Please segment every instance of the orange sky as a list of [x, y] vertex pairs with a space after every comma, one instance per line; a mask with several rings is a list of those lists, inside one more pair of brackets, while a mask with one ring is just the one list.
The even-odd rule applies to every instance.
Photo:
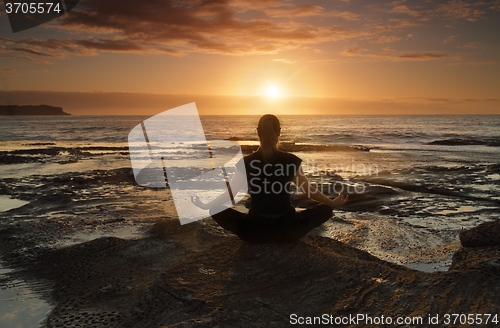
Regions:
[[0, 15], [0, 104], [47, 104], [63, 107], [72, 114], [152, 114], [181, 104], [196, 101], [201, 114], [260, 114], [266, 112], [285, 114], [500, 114], [500, 44], [497, 33], [500, 26], [500, 0], [481, 2], [460, 0], [438, 1], [401, 0], [397, 1], [353, 0], [295, 1], [281, 0], [161, 1], [146, 7], [142, 1], [82, 0], [70, 13], [47, 24], [12, 34], [6, 14]]

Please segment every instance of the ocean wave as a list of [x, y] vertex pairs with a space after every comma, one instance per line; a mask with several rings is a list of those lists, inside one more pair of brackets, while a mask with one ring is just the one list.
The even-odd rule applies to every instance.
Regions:
[[409, 138], [417, 138], [425, 136], [425, 134], [412, 132], [384, 132], [378, 134], [385, 137], [392, 137], [408, 139]]
[[230, 137], [223, 140], [234, 141], [256, 141], [259, 139], [253, 138], [248, 138], [233, 136]]
[[[282, 151], [291, 152], [318, 151], [318, 152], [329, 151], [363, 151], [367, 152], [370, 151], [370, 148], [362, 145], [327, 145], [305, 144], [288, 143], [282, 142], [279, 147]], [[259, 146], [257, 145], [241, 145], [243, 153], [250, 153], [257, 150]]]
[[33, 143], [25, 143], [21, 145], [23, 146], [45, 146], [56, 145], [56, 143], [52, 142], [37, 142]]
[[475, 145], [482, 145], [494, 147], [500, 147], [500, 140], [494, 139], [475, 139], [457, 138], [453, 138], [451, 139], [436, 140], [434, 141], [423, 144], [426, 145], [439, 145], [452, 146]]
[[492, 203], [500, 205], [500, 200], [492, 198], [477, 196], [462, 191], [450, 189], [445, 187], [441, 187], [433, 184], [429, 185], [423, 185], [410, 182], [407, 182], [391, 180], [378, 177], [359, 177], [352, 181], [368, 182], [367, 183], [391, 187], [397, 188], [408, 191], [421, 193], [434, 194], [454, 197], [476, 201], [480, 201]]

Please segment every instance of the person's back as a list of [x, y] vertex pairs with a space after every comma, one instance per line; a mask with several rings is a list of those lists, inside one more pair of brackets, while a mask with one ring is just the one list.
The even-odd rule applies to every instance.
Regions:
[[294, 213], [295, 209], [290, 200], [291, 184], [300, 167], [301, 159], [294, 155], [280, 151], [275, 154], [271, 160], [265, 160], [261, 152], [257, 151], [250, 155], [244, 157], [245, 171], [247, 176], [248, 192], [251, 197], [251, 206], [249, 214], [272, 217], [276, 217]]

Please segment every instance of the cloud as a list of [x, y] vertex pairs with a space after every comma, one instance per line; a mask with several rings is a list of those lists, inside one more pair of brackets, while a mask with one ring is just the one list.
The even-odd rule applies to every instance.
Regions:
[[380, 60], [403, 61], [428, 61], [449, 58], [450, 56], [449, 54], [437, 51], [429, 52], [420, 52], [400, 53], [396, 53], [395, 49], [386, 48], [383, 52], [373, 53], [366, 53], [367, 49], [361, 49], [358, 47], [346, 50], [340, 53], [343, 55], [351, 57], [356, 56], [363, 57], [367, 59], [374, 60]]
[[6, 68], [0, 68], [0, 75], [4, 75], [13, 76], [19, 75], [16, 73], [16, 69]]
[[[202, 52], [235, 55], [258, 54], [272, 54], [285, 50], [299, 48], [305, 45], [356, 37], [367, 33], [336, 26], [317, 26], [293, 20], [302, 18], [318, 16], [327, 17], [339, 17], [349, 20], [357, 20], [358, 14], [333, 10], [327, 11], [316, 5], [294, 5], [288, 1], [264, 0], [225, 0], [211, 1], [201, 0], [179, 1], [151, 1], [146, 5], [142, 2], [127, 0], [88, 0], [80, 3], [71, 13], [54, 22], [52, 26], [72, 33], [75, 37], [65, 40], [41, 40], [30, 38], [19, 40], [0, 38], [1, 42], [10, 45], [25, 46], [10, 49], [48, 58], [63, 58], [65, 53], [81, 55], [94, 55], [100, 52], [164, 53], [178, 56], [190, 52]], [[85, 33], [93, 36], [77, 37]], [[249, 13], [243, 19], [241, 13]]]
[[292, 7], [294, 5], [286, 2], [284, 3], [278, 0], [234, 0], [227, 3], [238, 10], [236, 11], [240, 12], [245, 12], [251, 10], [257, 10], [261, 11], [269, 8], [282, 7]]
[[387, 13], [412, 16], [420, 20], [425, 21], [432, 19], [437, 19], [441, 18], [457, 20], [465, 20], [473, 22], [485, 18], [485, 14], [494, 10], [500, 10], [500, 2], [496, 0], [494, 1], [465, 1], [459, 0], [439, 1], [444, 3], [428, 0], [430, 1], [425, 1], [419, 2], [419, 6], [415, 6], [411, 7], [406, 4], [406, 1], [395, 1], [389, 4], [392, 8], [388, 10], [385, 8], [378, 8], [377, 10]]
[[[422, 61], [426, 61], [446, 58], [450, 57], [448, 54], [440, 52], [413, 52], [415, 53], [410, 53], [402, 54], [394, 56], [389, 56], [389, 58], [391, 58], [395, 60], [405, 60]], [[378, 56], [386, 57], [386, 55], [379, 54], [381, 55]]]
[[[86, 0], [79, 3], [71, 13], [52, 22], [46, 26], [71, 33], [70, 38], [64, 40], [27, 38], [16, 40], [0, 37], [0, 43], [5, 45], [3, 52], [20, 52], [31, 56], [49, 59], [67, 58], [72, 55], [92, 56], [104, 52], [165, 54], [180, 56], [193, 52], [232, 55], [276, 54], [287, 50], [300, 49], [326, 42], [354, 39], [359, 44], [364, 40], [373, 43], [392, 43], [402, 40], [402, 36], [415, 34], [414, 28], [423, 26], [429, 19], [459, 19], [474, 20], [484, 17], [487, 10], [494, 10], [499, 2], [488, 5], [483, 2], [468, 2], [453, 0], [438, 4], [430, 1], [412, 7], [404, 0], [394, 1], [380, 9], [384, 14], [366, 15], [367, 6], [354, 6], [340, 0], [328, 2], [328, 8], [312, 4], [298, 5], [289, 0], [153, 0], [146, 3], [129, 0]], [[376, 1], [372, 6], [377, 12], [381, 5]], [[343, 11], [348, 6], [360, 12]], [[403, 34], [402, 29], [412, 29]]]
[[[279, 22], [263, 19], [244, 19], [237, 17], [237, 8], [241, 11], [252, 9], [260, 10], [271, 16], [289, 15], [297, 17], [320, 15], [337, 15], [345, 17], [354, 17], [339, 12], [323, 13], [323, 7], [308, 5], [289, 8], [289, 4], [272, 1], [258, 1], [250, 3], [246, 1], [202, 1], [194, 0], [186, 3], [165, 1], [146, 6], [140, 2], [126, 1], [110, 0], [105, 2], [98, 0], [87, 0], [74, 15], [70, 15], [61, 23], [62, 27], [70, 29], [82, 29], [93, 33], [111, 32], [128, 44], [131, 51], [156, 52], [163, 47], [167, 47], [171, 53], [194, 50], [230, 54], [265, 53], [274, 53], [286, 43], [288, 49], [306, 43], [314, 43], [339, 38], [338, 31], [331, 37], [327, 28], [287, 21]], [[86, 43], [94, 49], [104, 50], [109, 44], [99, 40], [94, 40]], [[346, 30], [342, 37], [349, 37], [351, 33]]]
[[279, 62], [291, 64], [295, 63], [298, 61], [283, 59], [274, 59], [274, 61]]
[[362, 49], [358, 47], [354, 47], [356, 48], [347, 49], [340, 53], [345, 56], [356, 56], [361, 54], [361, 52], [366, 51], [368, 50], [366, 49]]
[[0, 51], [1, 53], [14, 52], [21, 52], [33, 55], [50, 58], [62, 58], [65, 56], [62, 54], [58, 54], [46, 53], [31, 49], [27, 48], [19, 48], [21, 47], [15, 48], [8, 48], [4, 46], [0, 46]]
[[[53, 52], [49, 54], [45, 53], [47, 55], [44, 57], [61, 58], [63, 56], [62, 52], [65, 51], [72, 54], [85, 55], [94, 55], [97, 53], [95, 51], [91, 51], [87, 49], [79, 48], [78, 44], [78, 40], [60, 40], [56, 39], [40, 40], [31, 37], [19, 40], [15, 40], [7, 38], [0, 37], [0, 42], [10, 45], [17, 45], [24, 46], [39, 50], [41, 56], [43, 56], [42, 50], [49, 52]], [[16, 49], [14, 48], [7, 48], [10, 49]], [[31, 53], [34, 54], [39, 55], [39, 54]]]
[[31, 61], [35, 63], [48, 64], [49, 62], [45, 60], [41, 60], [27, 56], [9, 55], [0, 55], [0, 58], [5, 58], [18, 59]]
[[415, 11], [411, 9], [406, 5], [399, 5], [389, 10], [389, 13], [393, 13], [404, 14], [414, 16], [416, 17], [421, 16], [421, 13], [417, 11]]
[[475, 41], [458, 47], [459, 48], [467, 48], [472, 49], [479, 48], [481, 46], [481, 42]]
[[372, 25], [371, 28], [375, 32], [374, 34], [386, 32], [400, 31], [400, 30], [412, 27], [418, 27], [422, 25], [421, 19], [414, 18], [412, 19], [406, 19], [392, 18], [385, 21]]
[[334, 62], [338, 62], [339, 60], [335, 58], [325, 58], [327, 59], [322, 59], [310, 60], [307, 62], [318, 64], [324, 65], [328, 65]]
[[265, 13], [270, 17], [309, 17], [313, 16], [332, 17], [340, 17], [346, 20], [357, 20], [359, 17], [359, 15], [351, 12], [344, 12], [333, 10], [326, 12], [324, 8], [320, 6], [316, 5], [302, 5], [292, 8], [274, 8], [265, 10]]
[[141, 45], [131, 41], [124, 40], [102, 39], [97, 40], [77, 40], [72, 43], [73, 46], [80, 46], [88, 50], [92, 50], [112, 52], [132, 52], [141, 53], [145, 52], [156, 53], [167, 53], [175, 55], [180, 53], [179, 51], [171, 49], [159, 47], [155, 49], [154, 47], [149, 48], [149, 49]]
[[445, 44], [453, 41], [460, 35], [452, 35], [450, 36], [446, 39], [441, 42], [441, 43]]
[[395, 36], [382, 36], [378, 38], [376, 42], [379, 43], [390, 43], [398, 41], [402, 39], [401, 37]]
[[485, 11], [482, 10], [487, 9], [484, 2], [480, 1], [478, 2], [470, 3], [459, 0], [452, 0], [445, 4], [439, 4], [437, 8], [431, 11], [433, 13], [437, 15], [446, 17], [452, 19], [461, 19], [473, 22], [479, 19], [484, 18]]
[[390, 6], [394, 6], [392, 7], [398, 6], [406, 2], [406, 0], [396, 0], [398, 1], [394, 1], [388, 4]]
[[494, 1], [491, 5], [490, 9], [493, 10], [495, 10], [500, 11], [500, 0], [495, 0], [497, 1]]

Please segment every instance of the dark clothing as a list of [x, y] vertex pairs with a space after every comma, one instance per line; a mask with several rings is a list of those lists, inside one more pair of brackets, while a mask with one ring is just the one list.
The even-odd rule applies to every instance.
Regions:
[[261, 243], [276, 242], [283, 243], [296, 241], [318, 226], [330, 219], [332, 215], [332, 207], [322, 204], [306, 210], [274, 219], [266, 218], [255, 215], [249, 215], [230, 208], [223, 209], [219, 208], [211, 209], [211, 216], [221, 227], [236, 234], [241, 239], [250, 243]]
[[260, 152], [255, 152], [250, 155], [245, 157], [237, 163], [236, 167], [242, 172], [242, 164], [244, 164], [248, 185], [248, 192], [251, 197], [251, 205], [250, 214], [262, 215], [270, 217], [288, 214], [293, 214], [295, 210], [290, 200], [290, 185], [298, 170], [302, 160], [295, 155], [280, 151], [271, 162], [266, 162]]
[[272, 162], [265, 162], [259, 151], [245, 157], [235, 165], [242, 173], [244, 164], [248, 183], [248, 191], [251, 197], [251, 207], [247, 215], [231, 208], [225, 208], [217, 207], [210, 210], [211, 217], [221, 226], [239, 236], [242, 240], [252, 243], [279, 242], [294, 242], [329, 219], [332, 215], [332, 207], [325, 205], [318, 205], [312, 208], [297, 213], [290, 200], [290, 185], [300, 167], [301, 159], [291, 153], [279, 152]]

